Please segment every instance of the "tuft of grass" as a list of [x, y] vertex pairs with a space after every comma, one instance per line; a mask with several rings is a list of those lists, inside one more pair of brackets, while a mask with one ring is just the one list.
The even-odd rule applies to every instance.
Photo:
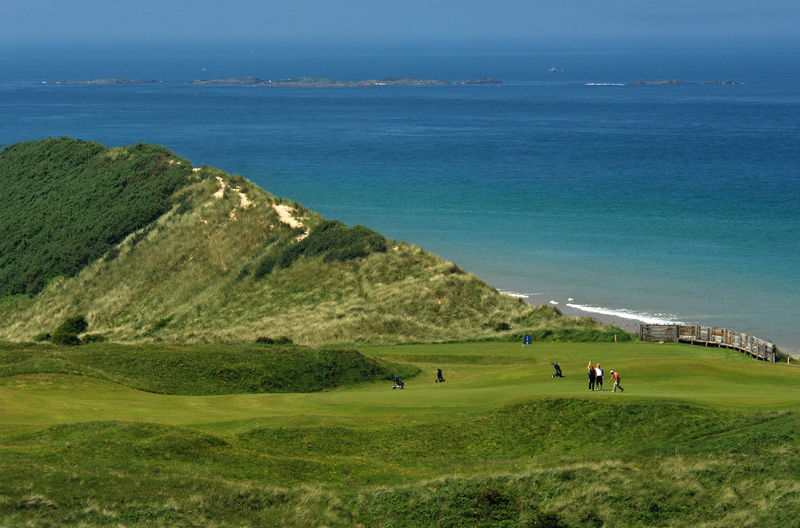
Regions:
[[173, 314], [158, 320], [150, 328], [150, 334], [153, 334], [166, 327], [174, 318], [174, 314]]
[[56, 509], [57, 505], [53, 502], [45, 497], [40, 495], [36, 495], [27, 497], [17, 502], [16, 507], [18, 509], [34, 510], [43, 508]]

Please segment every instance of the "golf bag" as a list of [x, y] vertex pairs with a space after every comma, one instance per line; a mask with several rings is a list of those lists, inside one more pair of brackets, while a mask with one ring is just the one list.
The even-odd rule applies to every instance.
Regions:
[[440, 368], [436, 370], [437, 379], [436, 380], [437, 383], [441, 382], [445, 382], [445, 380], [443, 377], [442, 371]]
[[394, 378], [394, 384], [393, 389], [404, 389], [404, 382], [398, 377], [400, 376], [395, 375]]
[[557, 362], [553, 362], [552, 364], [555, 370], [555, 373], [550, 377], [555, 378], [557, 377], [560, 378], [564, 377], [562, 373], [561, 369]]

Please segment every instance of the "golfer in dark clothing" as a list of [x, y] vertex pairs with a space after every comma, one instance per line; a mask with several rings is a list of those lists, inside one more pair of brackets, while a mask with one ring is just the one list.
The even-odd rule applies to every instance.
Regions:
[[594, 366], [590, 366], [588, 370], [589, 386], [589, 391], [594, 391], [595, 389], [596, 373]]

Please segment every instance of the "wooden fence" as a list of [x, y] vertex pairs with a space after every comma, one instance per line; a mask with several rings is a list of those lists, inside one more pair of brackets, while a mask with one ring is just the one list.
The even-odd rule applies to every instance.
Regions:
[[776, 348], [774, 343], [760, 339], [751, 335], [726, 329], [695, 325], [663, 325], [643, 324], [640, 328], [640, 337], [641, 341], [658, 342], [676, 342], [707, 346], [713, 346], [733, 349], [750, 355], [758, 359], [772, 362], [776, 362]]

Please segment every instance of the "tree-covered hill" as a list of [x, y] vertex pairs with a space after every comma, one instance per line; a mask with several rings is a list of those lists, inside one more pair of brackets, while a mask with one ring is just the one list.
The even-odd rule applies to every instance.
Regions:
[[142, 144], [113, 149], [94, 143], [67, 138], [51, 139], [14, 144], [0, 152], [0, 194], [3, 198], [0, 216], [0, 296], [16, 294], [33, 295], [40, 292], [51, 279], [58, 276], [74, 276], [88, 263], [102, 256], [129, 234], [145, 226], [170, 209], [172, 205], [171, 195], [191, 179], [191, 165], [162, 147]]
[[0, 339], [23, 341], [52, 332], [66, 318], [85, 315], [91, 333], [114, 341], [191, 343], [252, 342], [259, 338], [285, 337], [299, 344], [406, 342], [500, 337], [543, 328], [550, 339], [598, 338], [620, 329], [603, 329], [591, 321], [567, 318], [550, 308], [536, 308], [500, 293], [461, 268], [413, 245], [389, 240], [369, 228], [327, 220], [297, 204], [275, 197], [245, 179], [208, 167], [193, 169], [190, 163], [161, 147], [142, 144], [112, 149], [70, 138], [9, 145], [0, 155], [1, 266]]

